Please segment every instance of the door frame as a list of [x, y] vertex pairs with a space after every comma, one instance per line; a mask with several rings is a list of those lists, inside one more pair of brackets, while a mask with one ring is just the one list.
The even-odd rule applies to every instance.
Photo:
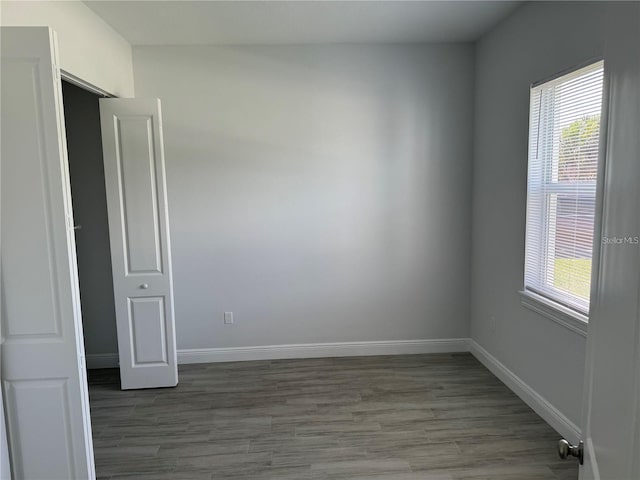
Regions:
[[[119, 97], [79, 77], [72, 74], [66, 70], [60, 69], [60, 81], [65, 81], [87, 92], [94, 94], [101, 98], [119, 98]], [[110, 284], [112, 284], [113, 279], [113, 275], [111, 273]], [[90, 362], [88, 359], [85, 364], [88, 366]], [[66, 115], [65, 117], [65, 133], [66, 131]], [[78, 221], [74, 217], [74, 222]], [[82, 298], [80, 301], [82, 308]], [[73, 190], [71, 193], [73, 199]], [[76, 258], [77, 256], [77, 248], [76, 250]], [[83, 330], [83, 337], [84, 335], [84, 328]], [[117, 367], [117, 363], [114, 367]], [[108, 366], [106, 367], [110, 368], [112, 367]], [[86, 358], [86, 351], [85, 356]]]
[[100, 88], [85, 80], [65, 70], [60, 69], [60, 79], [68, 82], [89, 92], [105, 98], [118, 98], [117, 96], [105, 90]]
[[[62, 80], [66, 81], [84, 90], [97, 95], [102, 98], [117, 98], [115, 95], [79, 77], [72, 74], [66, 70], [60, 69], [60, 74], [58, 80], [60, 83], [60, 89], [62, 89]], [[83, 386], [87, 393], [87, 398], [89, 398], [88, 393], [88, 379]], [[76, 274], [76, 279], [78, 290], [80, 289], [79, 276]], [[65, 136], [66, 134], [66, 116], [63, 116], [65, 129]], [[92, 450], [91, 455], [94, 456], [95, 448], [92, 443]], [[65, 139], [65, 148], [67, 148], [67, 158], [68, 156], [68, 148], [66, 145], [66, 137]], [[76, 270], [77, 268], [77, 247], [76, 249]], [[67, 175], [70, 175], [69, 169], [67, 167]], [[80, 305], [82, 308], [82, 301], [80, 298]], [[83, 330], [83, 342], [84, 340], [84, 327]], [[81, 316], [81, 322], [85, 321]], [[85, 368], [87, 368], [87, 364], [85, 360]], [[73, 199], [73, 192], [71, 192], [71, 196]], [[91, 418], [89, 415], [89, 420], [91, 423]]]

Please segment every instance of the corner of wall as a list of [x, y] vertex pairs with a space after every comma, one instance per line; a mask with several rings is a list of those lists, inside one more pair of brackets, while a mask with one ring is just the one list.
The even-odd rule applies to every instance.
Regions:
[[[546, 420], [560, 430], [572, 431], [581, 421], [580, 413], [575, 411], [576, 399], [582, 398], [585, 342], [583, 337], [536, 313], [523, 309], [518, 292], [523, 281], [528, 121], [528, 90], [531, 83], [599, 55], [605, 41], [599, 26], [604, 22], [604, 10], [599, 2], [534, 2], [524, 4], [479, 39], [476, 46], [473, 182], [472, 190], [471, 291], [470, 337], [483, 355], [479, 355], [507, 380], [502, 380], [517, 393], [518, 389], [539, 407], [548, 404]], [[569, 33], [565, 27], [568, 20], [576, 25]], [[537, 35], [543, 24], [546, 31], [544, 36]]]
[[60, 67], [83, 81], [117, 96], [129, 97], [134, 95], [132, 48], [126, 40], [83, 2], [26, 1], [1, 1], [0, 24], [7, 26], [50, 26], [57, 34], [59, 47]]

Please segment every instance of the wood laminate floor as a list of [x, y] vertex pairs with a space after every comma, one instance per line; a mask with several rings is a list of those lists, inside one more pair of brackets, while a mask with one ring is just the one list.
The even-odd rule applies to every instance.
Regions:
[[128, 391], [119, 391], [118, 370], [90, 370], [90, 398], [97, 474], [99, 479], [200, 480], [340, 480], [498, 480], [577, 479], [577, 462], [559, 460], [555, 449], [559, 435], [469, 354], [416, 355], [286, 360], [189, 365], [180, 366], [180, 384], [177, 388]]

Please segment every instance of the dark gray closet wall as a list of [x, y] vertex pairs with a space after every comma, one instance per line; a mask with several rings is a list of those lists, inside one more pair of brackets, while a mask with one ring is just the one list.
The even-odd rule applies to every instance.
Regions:
[[118, 351], [113, 292], [110, 250], [102, 151], [98, 96], [66, 82], [63, 82], [63, 94], [68, 152], [74, 216], [75, 225], [82, 227], [76, 230], [77, 255], [86, 353], [90, 355], [103, 354], [110, 354]]

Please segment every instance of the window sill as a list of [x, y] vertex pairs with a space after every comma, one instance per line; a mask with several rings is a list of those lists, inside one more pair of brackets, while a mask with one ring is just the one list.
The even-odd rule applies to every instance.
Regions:
[[550, 300], [544, 297], [528, 291], [520, 291], [521, 299], [521, 304], [526, 308], [540, 314], [574, 332], [586, 337], [588, 325], [588, 316], [582, 314]]

